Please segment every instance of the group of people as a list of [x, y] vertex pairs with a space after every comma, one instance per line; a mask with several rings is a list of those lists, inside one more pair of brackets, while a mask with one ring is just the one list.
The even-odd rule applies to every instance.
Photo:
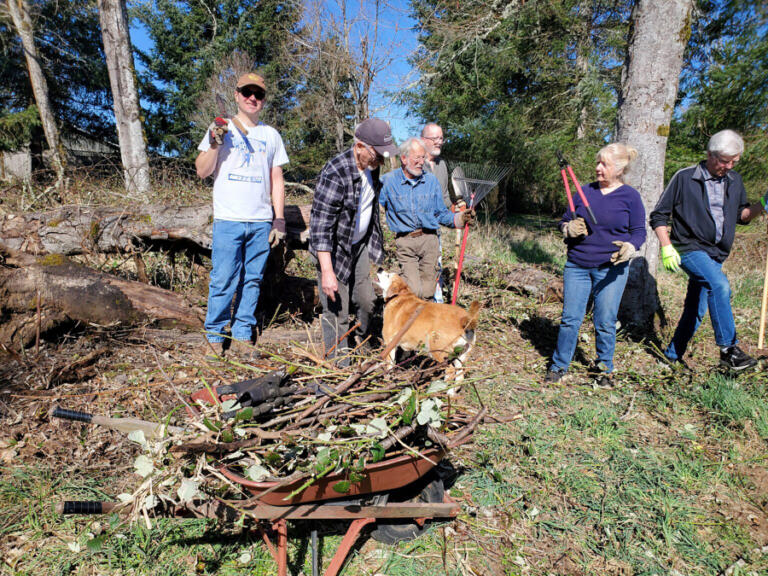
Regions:
[[[723, 130], [710, 137], [705, 160], [679, 171], [673, 176], [650, 215], [650, 225], [660, 242], [662, 263], [670, 271], [683, 270], [689, 278], [683, 311], [671, 341], [663, 353], [669, 364], [681, 364], [688, 345], [708, 310], [719, 350], [719, 365], [736, 372], [752, 367], [757, 363], [739, 347], [730, 299], [732, 291], [722, 266], [732, 247], [737, 224], [746, 224], [765, 210], [768, 193], [756, 204], [748, 204], [741, 176], [732, 169], [745, 149], [743, 139], [733, 130]], [[559, 225], [567, 246], [567, 259], [564, 272], [564, 300], [562, 317], [555, 352], [545, 378], [547, 382], [557, 382], [565, 375], [576, 349], [579, 331], [590, 296], [593, 300], [593, 317], [597, 358], [592, 368], [600, 385], [610, 385], [616, 336], [617, 315], [628, 276], [630, 259], [646, 240], [645, 211], [640, 193], [624, 182], [638, 151], [623, 144], [613, 143], [597, 153], [596, 180], [582, 189], [588, 204], [574, 197], [575, 211], [565, 213]], [[594, 221], [586, 207], [592, 206]]]
[[[408, 138], [398, 149], [386, 121], [371, 117], [356, 126], [352, 147], [329, 160], [320, 173], [311, 208], [309, 249], [316, 266], [322, 312], [322, 338], [329, 357], [341, 356], [367, 337], [375, 299], [370, 273], [371, 263], [382, 263], [384, 253], [380, 208], [395, 239], [396, 256], [401, 274], [412, 291], [421, 298], [441, 301], [441, 227], [460, 228], [473, 224], [475, 215], [458, 196], [441, 153], [443, 134], [439, 125], [427, 123], [419, 137]], [[252, 342], [256, 325], [255, 310], [270, 247], [279, 244], [287, 236], [284, 216], [285, 190], [282, 167], [289, 161], [279, 132], [259, 121], [268, 89], [263, 78], [251, 72], [239, 77], [234, 96], [239, 111], [233, 118], [213, 123], [198, 147], [197, 172], [202, 179], [214, 175], [212, 265], [205, 330], [209, 345], [220, 348], [231, 338], [224, 332], [229, 324], [232, 343]], [[683, 269], [690, 278], [681, 320], [664, 354], [671, 363], [681, 362], [690, 340], [709, 309], [722, 365], [740, 371], [756, 363], [739, 348], [730, 301], [730, 286], [721, 268], [732, 247], [736, 223], [747, 223], [764, 210], [765, 203], [748, 205], [742, 179], [732, 169], [743, 152], [743, 141], [737, 133], [726, 129], [710, 138], [706, 160], [674, 175], [649, 219], [660, 242], [663, 265], [670, 270]], [[627, 145], [614, 142], [597, 153], [596, 181], [582, 188], [595, 220], [580, 197], [574, 198], [574, 211], [565, 213], [559, 225], [567, 247], [562, 318], [555, 351], [545, 379], [554, 383], [565, 375], [577, 346], [579, 330], [591, 296], [593, 303], [598, 379], [611, 381], [618, 311], [629, 273], [630, 260], [646, 239], [646, 212], [640, 194], [624, 181], [638, 152]], [[380, 169], [387, 158], [400, 157], [400, 167], [381, 177]], [[354, 312], [357, 323], [350, 329], [350, 312]]]
[[[440, 226], [460, 228], [472, 224], [475, 214], [452, 196], [447, 168], [440, 154], [443, 141], [442, 129], [436, 124], [425, 125], [420, 138], [409, 138], [397, 149], [387, 122], [371, 117], [356, 126], [352, 147], [328, 161], [320, 173], [312, 204], [309, 247], [317, 268], [324, 344], [329, 358], [351, 348], [354, 339], [365, 340], [375, 301], [369, 266], [383, 260], [383, 237], [380, 220], [380, 206], [384, 211], [388, 226], [395, 235], [396, 254], [403, 276], [411, 289], [421, 297], [442, 299], [438, 280], [440, 273]], [[256, 325], [255, 310], [270, 249], [287, 236], [284, 216], [285, 190], [282, 167], [289, 162], [280, 134], [259, 120], [267, 93], [265, 79], [251, 72], [238, 78], [234, 96], [239, 111], [233, 118], [212, 123], [197, 149], [196, 170], [201, 179], [214, 175], [212, 265], [205, 327], [207, 342], [221, 352], [226, 344], [251, 343]], [[401, 167], [380, 178], [380, 168], [386, 159], [400, 155]], [[354, 311], [357, 321], [354, 330], [349, 329], [349, 314]]]

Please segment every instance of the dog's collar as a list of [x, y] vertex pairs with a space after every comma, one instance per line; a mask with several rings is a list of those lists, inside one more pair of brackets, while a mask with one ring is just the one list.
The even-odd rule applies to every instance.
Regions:
[[400, 292], [393, 295], [394, 296], [386, 297], [385, 295], [384, 299], [384, 302], [385, 304], [390, 302], [392, 300], [402, 295], [402, 292]]

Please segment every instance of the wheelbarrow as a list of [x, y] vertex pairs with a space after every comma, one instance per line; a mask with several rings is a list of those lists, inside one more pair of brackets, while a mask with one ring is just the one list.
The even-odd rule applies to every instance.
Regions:
[[[390, 544], [415, 538], [425, 531], [427, 520], [455, 518], [460, 510], [460, 505], [445, 494], [442, 477], [434, 469], [446, 453], [442, 449], [432, 448], [421, 453], [401, 455], [368, 465], [362, 473], [364, 480], [350, 486], [350, 493], [341, 498], [331, 487], [343, 478], [342, 474], [326, 476], [288, 500], [283, 500], [304, 481], [300, 478], [292, 482], [253, 482], [226, 468], [220, 470], [228, 479], [248, 489], [254, 496], [240, 502], [210, 502], [201, 506], [187, 505], [164, 511], [171, 516], [192, 515], [234, 520], [241, 513], [260, 522], [258, 530], [277, 565], [279, 576], [288, 576], [288, 521], [351, 521], [335, 554], [324, 572], [325, 576], [338, 575], [361, 532], [367, 525], [373, 525], [371, 536], [378, 541]], [[119, 502], [65, 501], [57, 508], [60, 514], [104, 514], [119, 510]], [[312, 575], [319, 575], [317, 529], [311, 529]], [[275, 543], [269, 535], [270, 530], [276, 534]]]

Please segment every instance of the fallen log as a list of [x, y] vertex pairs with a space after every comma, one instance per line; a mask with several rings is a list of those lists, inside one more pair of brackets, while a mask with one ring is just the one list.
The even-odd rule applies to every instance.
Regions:
[[[90, 253], [134, 253], [153, 246], [172, 247], [200, 253], [210, 253], [213, 216], [211, 204], [179, 207], [160, 205], [146, 205], [134, 207], [102, 207], [71, 205], [44, 212], [5, 215], [0, 220], [0, 243], [17, 252], [36, 255], [59, 254], [69, 256]], [[308, 240], [310, 205], [290, 205], [285, 207], [286, 226], [289, 240], [294, 247], [305, 245]]]
[[0, 317], [4, 320], [0, 326], [0, 341], [27, 346], [34, 342], [36, 333], [44, 335], [75, 324], [108, 326], [147, 324], [182, 327], [200, 330], [204, 316], [202, 310], [190, 304], [180, 295], [163, 289], [101, 273], [73, 262], [61, 254], [36, 257], [16, 252], [0, 244], [0, 256], [4, 256], [0, 270]]

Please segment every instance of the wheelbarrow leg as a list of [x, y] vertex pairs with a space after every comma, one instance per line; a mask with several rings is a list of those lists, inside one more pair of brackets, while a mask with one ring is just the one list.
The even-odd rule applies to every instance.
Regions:
[[375, 522], [376, 518], [361, 518], [352, 521], [328, 568], [323, 575], [328, 576], [337, 576], [343, 565], [346, 558], [357, 539], [362, 529], [368, 524]]
[[278, 536], [277, 541], [277, 554], [276, 558], [278, 565], [278, 576], [287, 576], [287, 522], [285, 519], [281, 519], [273, 524], [273, 529], [276, 530]]
[[318, 533], [317, 529], [313, 529], [311, 532], [312, 564], [312, 576], [319, 576], [318, 563], [319, 558], [318, 555]]

